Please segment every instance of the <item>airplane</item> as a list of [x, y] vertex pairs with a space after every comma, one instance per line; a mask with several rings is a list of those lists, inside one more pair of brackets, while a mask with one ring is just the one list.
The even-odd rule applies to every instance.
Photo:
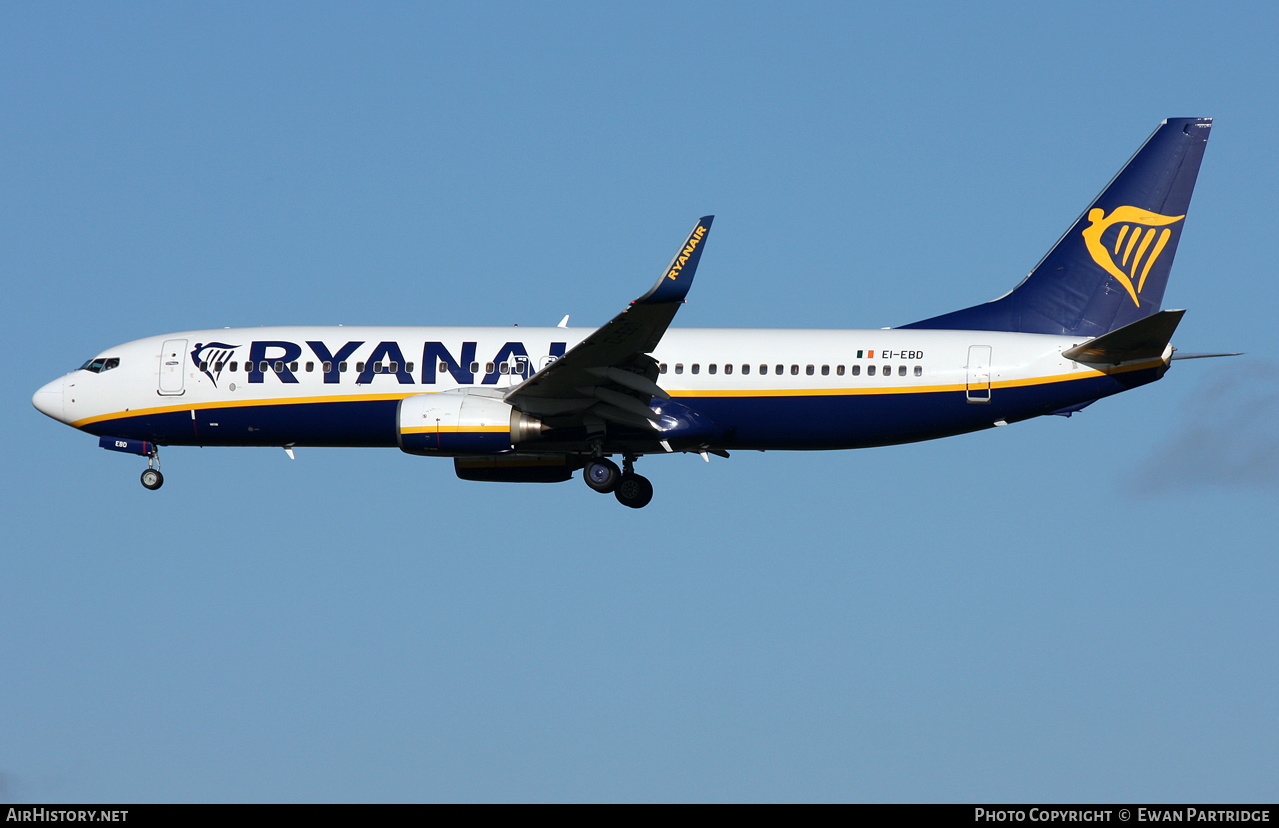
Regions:
[[1174, 359], [1222, 354], [1175, 355], [1170, 340], [1185, 311], [1160, 308], [1212, 123], [1209, 118], [1173, 118], [1162, 123], [1022, 282], [999, 299], [894, 328], [870, 330], [785, 330], [669, 328], [692, 285], [714, 217], [700, 218], [654, 286], [597, 330], [556, 327], [271, 327], [188, 331], [144, 338], [109, 348], [34, 393], [33, 406], [55, 420], [99, 437], [102, 448], [146, 456], [142, 485], [153, 490], [162, 486], [158, 446], [250, 446], [294, 448], [315, 446], [396, 447], [412, 455], [453, 458], [457, 477], [472, 481], [561, 482], [581, 471], [586, 485], [634, 509], [650, 503], [654, 488], [633, 466], [644, 456], [683, 453], [728, 457], [730, 451], [851, 449], [913, 442], [977, 431], [1050, 414], [1069, 416], [1098, 400], [1161, 379]]

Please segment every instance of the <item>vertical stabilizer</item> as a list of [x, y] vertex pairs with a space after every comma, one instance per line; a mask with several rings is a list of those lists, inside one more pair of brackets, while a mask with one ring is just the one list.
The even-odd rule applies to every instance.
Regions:
[[907, 328], [986, 330], [1097, 336], [1146, 317], [1159, 311], [1212, 123], [1209, 118], [1177, 118], [1164, 121], [1022, 283], [1001, 299], [903, 326]]

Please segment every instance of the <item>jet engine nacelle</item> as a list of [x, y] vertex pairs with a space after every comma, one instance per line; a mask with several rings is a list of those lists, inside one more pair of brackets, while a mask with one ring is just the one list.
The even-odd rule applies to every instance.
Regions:
[[481, 395], [444, 392], [410, 396], [400, 402], [398, 413], [398, 445], [407, 453], [425, 455], [462, 455], [485, 454], [510, 451], [513, 446], [539, 437], [543, 428], [542, 422], [518, 411], [500, 399]]

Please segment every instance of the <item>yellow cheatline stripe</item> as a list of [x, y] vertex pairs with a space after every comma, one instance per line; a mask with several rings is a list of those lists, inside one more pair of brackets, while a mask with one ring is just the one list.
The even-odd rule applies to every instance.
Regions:
[[1054, 375], [1016, 380], [993, 382], [991, 387], [1000, 388], [1020, 387], [1073, 381], [1148, 369], [1165, 363], [1161, 357], [1116, 367], [1114, 366], [1102, 369], [1083, 369], [1074, 373]]
[[152, 415], [196, 410], [285, 405], [399, 400], [422, 393], [439, 393], [416, 391], [407, 393], [342, 395], [262, 399], [243, 399], [180, 404], [129, 410], [90, 417], [71, 423], [73, 428], [104, 421]]
[[495, 426], [417, 426], [399, 429], [401, 434], [440, 433], [504, 433], [510, 430], [509, 426], [493, 425]]

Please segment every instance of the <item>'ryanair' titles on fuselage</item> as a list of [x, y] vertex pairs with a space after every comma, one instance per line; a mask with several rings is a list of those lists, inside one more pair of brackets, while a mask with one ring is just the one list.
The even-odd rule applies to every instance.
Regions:
[[[242, 369], [235, 358], [241, 346], [222, 343], [197, 343], [190, 354], [192, 361], [216, 386], [224, 371], [247, 373], [247, 383], [263, 383], [270, 374], [286, 385], [299, 383], [297, 362], [303, 359], [304, 349], [311, 355], [326, 384], [349, 382], [359, 385], [372, 383], [376, 377], [393, 377], [401, 384], [436, 384], [437, 375], [447, 372], [458, 385], [476, 384], [476, 373], [483, 374], [479, 384], [497, 384], [501, 376], [515, 376], [526, 380], [536, 369], [523, 342], [507, 341], [484, 366], [476, 361], [478, 342], [463, 341], [457, 358], [441, 341], [428, 341], [422, 346], [419, 379], [415, 380], [403, 347], [396, 341], [379, 341], [367, 356], [361, 358], [352, 372], [347, 370], [348, 361], [367, 343], [363, 340], [349, 341], [334, 349], [321, 340], [308, 340], [302, 344], [285, 340], [250, 341]], [[553, 360], [562, 357], [567, 347], [567, 342], [551, 342], [546, 359]], [[497, 367], [503, 365], [508, 368], [500, 373]]]

